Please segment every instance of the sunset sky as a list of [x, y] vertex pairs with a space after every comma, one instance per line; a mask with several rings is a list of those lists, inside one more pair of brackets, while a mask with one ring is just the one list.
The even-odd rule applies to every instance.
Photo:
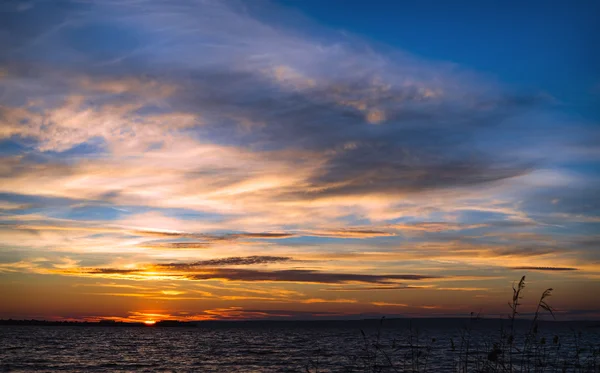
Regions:
[[545, 288], [555, 288], [551, 300], [559, 319], [600, 318], [600, 276], [600, 48], [599, 3], [595, 1], [457, 1], [325, 1], [38, 0], [0, 3], [0, 318], [153, 320], [168, 319], [193, 320], [256, 318], [334, 318], [378, 316], [465, 316], [474, 311], [491, 317], [507, 314], [512, 282], [527, 274], [524, 304], [526, 314]]

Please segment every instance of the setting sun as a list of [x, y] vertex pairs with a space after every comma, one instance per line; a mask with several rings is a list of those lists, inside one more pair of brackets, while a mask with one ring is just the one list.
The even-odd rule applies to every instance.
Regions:
[[156, 324], [156, 321], [152, 320], [148, 320], [144, 321], [144, 324], [148, 326], [152, 326]]

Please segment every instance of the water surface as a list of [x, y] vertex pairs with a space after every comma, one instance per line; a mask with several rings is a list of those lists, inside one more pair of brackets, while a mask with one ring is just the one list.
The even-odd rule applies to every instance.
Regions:
[[[422, 350], [421, 365], [426, 358], [427, 371], [455, 371], [461, 343], [468, 336], [473, 359], [479, 354], [484, 360], [491, 349], [491, 344], [500, 334], [499, 321], [483, 320], [473, 323], [462, 320], [389, 320], [380, 329], [378, 321], [209, 323], [193, 328], [45, 326], [0, 326], [0, 372], [99, 372], [110, 371], [133, 372], [305, 372], [308, 367], [310, 371], [329, 372], [360, 371], [366, 355], [373, 351], [379, 332], [379, 346], [389, 351], [394, 364], [400, 369], [406, 368], [406, 358], [414, 360], [409, 354]], [[556, 334], [560, 337], [560, 354], [572, 359], [578, 346], [584, 346], [583, 356], [591, 348], [600, 346], [599, 329], [576, 323], [554, 323], [541, 326], [540, 336], [548, 338], [548, 352], [552, 354], [552, 340]], [[527, 323], [517, 325], [525, 331]], [[383, 366], [386, 362], [380, 356], [379, 361]]]

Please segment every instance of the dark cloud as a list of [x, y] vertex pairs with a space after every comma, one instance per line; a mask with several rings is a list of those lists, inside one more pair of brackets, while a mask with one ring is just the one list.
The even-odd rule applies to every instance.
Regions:
[[246, 269], [235, 269], [223, 268], [209, 271], [206, 273], [186, 275], [186, 277], [192, 280], [202, 280], [219, 279], [235, 281], [260, 281], [287, 282], [322, 283], [328, 283], [332, 284], [341, 283], [349, 283], [353, 282], [386, 284], [393, 283], [397, 280], [415, 280], [432, 279], [438, 277], [430, 276], [409, 274], [397, 275], [392, 274], [388, 275], [355, 274], [343, 273], [331, 273], [312, 270], [303, 270], [299, 269], [272, 271], [266, 271]]
[[558, 252], [560, 250], [550, 247], [524, 247], [520, 248], [519, 247], [515, 248], [502, 248], [494, 249], [493, 252], [495, 255], [504, 256], [513, 256], [528, 257], [539, 256]]
[[[29, 159], [25, 157], [17, 156], [10, 156], [6, 157], [0, 157], [0, 161], [4, 166], [0, 171], [0, 177], [7, 178], [13, 178], [22, 176], [33, 171], [40, 175], [44, 175], [56, 177], [74, 175], [75, 170], [72, 166], [62, 163], [48, 162], [48, 159], [43, 158], [39, 159]], [[2, 114], [0, 111], [0, 119], [2, 119]], [[9, 193], [13, 195], [17, 195], [17, 193]], [[45, 200], [51, 200], [49, 197]], [[68, 200], [66, 197], [64, 200]]]
[[238, 234], [232, 234], [225, 237], [244, 238], [255, 238], [274, 239], [278, 239], [294, 237], [296, 235], [292, 233], [242, 233]]
[[171, 238], [204, 238], [208, 236], [201, 234], [196, 234], [181, 232], [156, 231], [146, 230], [136, 230], [131, 233], [142, 236], [160, 237]]
[[143, 273], [139, 270], [135, 269], [126, 269], [104, 268], [83, 268], [78, 272], [89, 274], [115, 274], [119, 275], [123, 274], [130, 274]]
[[524, 270], [543, 271], [574, 271], [578, 270], [578, 268], [568, 267], [542, 267], [528, 266], [525, 266], [521, 267], [514, 267], [510, 269], [517, 270]]
[[366, 112], [340, 103], [351, 101], [351, 93], [339, 93], [339, 85], [350, 86], [358, 92], [370, 90], [369, 79], [348, 77], [346, 82], [305, 90], [284, 90], [259, 74], [204, 71], [193, 74], [183, 97], [177, 97], [177, 101], [186, 111], [196, 107], [207, 107], [220, 113], [233, 113], [249, 121], [264, 124], [249, 131], [235, 132], [236, 120], [214, 120], [219, 126], [205, 126], [202, 130], [223, 142], [259, 144], [266, 150], [289, 148], [309, 149], [322, 154], [327, 160], [310, 181], [309, 189], [299, 192], [308, 197], [323, 195], [352, 194], [374, 192], [413, 191], [485, 183], [528, 173], [534, 165], [496, 153], [487, 153], [472, 146], [475, 140], [484, 140], [481, 130], [493, 128], [517, 110], [533, 106], [536, 100], [521, 100], [516, 104], [508, 98], [498, 98], [493, 105], [488, 103], [485, 110], [459, 102], [451, 104], [437, 103], [409, 92], [415, 88], [392, 87], [386, 94], [377, 96], [375, 107], [386, 108], [386, 122], [378, 125], [368, 124]]
[[[255, 309], [247, 309], [239, 307], [232, 307], [228, 308], [223, 308], [211, 309], [204, 311], [202, 315], [208, 315], [214, 317], [214, 319], [222, 320], [265, 319], [277, 319], [281, 318], [290, 319], [309, 319], [317, 317], [329, 317], [344, 316], [344, 313], [323, 311], [323, 312], [298, 311], [290, 310], [277, 310]], [[197, 317], [201, 315], [196, 315]]]
[[[349, 228], [347, 229], [338, 229], [292, 232], [261, 232], [257, 233], [247, 232], [217, 235], [197, 233], [158, 231], [154, 231], [138, 230], [133, 232], [135, 235], [167, 238], [198, 239], [201, 241], [196, 244], [202, 244], [209, 245], [213, 242], [241, 240], [244, 239], [283, 239], [302, 236], [321, 237], [356, 238], [382, 236], [390, 236], [394, 233], [373, 229], [359, 229]], [[155, 247], [162, 247], [185, 248], [186, 243], [170, 243], [157, 243]]]
[[294, 237], [296, 234], [284, 232], [263, 232], [253, 233], [249, 232], [239, 233], [234, 233], [219, 235], [204, 234], [200, 233], [177, 232], [161, 231], [141, 230], [132, 231], [135, 235], [170, 238], [179, 238], [202, 239], [204, 243], [207, 243], [215, 241], [224, 241], [242, 239], [244, 238], [249, 239], [280, 239]]
[[[420, 230], [424, 232], [437, 232], [460, 231], [484, 228], [515, 228], [534, 227], [539, 225], [538, 223], [531, 221], [512, 221], [508, 220], [504, 221], [485, 221], [470, 223], [462, 223], [438, 221], [424, 222], [402, 223], [389, 226], [392, 228], [414, 230]], [[456, 238], [461, 237], [464, 233], [459, 233]]]
[[309, 316], [318, 314], [319, 315], [339, 315], [339, 312], [333, 312], [321, 311], [317, 313], [308, 311], [281, 310], [270, 310], [250, 309], [244, 309], [245, 311], [250, 312], [262, 312], [268, 314], [280, 315], [293, 316]]
[[160, 242], [156, 243], [150, 243], [140, 244], [139, 246], [145, 247], [153, 249], [203, 249], [210, 248], [211, 244], [208, 242]]
[[362, 291], [385, 290], [405, 290], [420, 289], [424, 288], [419, 286], [403, 285], [399, 286], [376, 286], [354, 287], [334, 287], [325, 289], [321, 289], [321, 291], [338, 292], [349, 292]]
[[483, 223], [477, 224], [471, 224], [448, 222], [438, 221], [440, 222], [420, 222], [408, 223], [394, 224], [389, 227], [402, 230], [409, 230], [428, 232], [458, 231], [468, 230], [473, 229], [479, 228], [488, 227], [488, 224]]
[[[74, 271], [65, 271], [64, 273], [78, 273], [94, 275], [123, 275], [132, 274], [143, 276], [148, 269], [155, 271], [164, 271], [163, 276], [184, 277], [190, 280], [217, 280], [255, 282], [292, 282], [330, 284], [362, 283], [398, 286], [397, 280], [414, 281], [442, 278], [438, 276], [411, 274], [366, 274], [322, 272], [317, 270], [297, 269], [268, 271], [268, 270], [227, 268], [217, 268], [213, 266], [224, 265], [237, 265], [260, 264], [287, 261], [291, 258], [283, 257], [262, 257], [234, 258], [227, 258], [188, 263], [156, 264], [148, 268], [133, 269], [95, 268], [84, 268]], [[212, 267], [205, 266], [208, 262]]]
[[[448, 187], [472, 185], [496, 181], [520, 175], [529, 172], [529, 167], [523, 164], [498, 162], [486, 155], [458, 157], [452, 153], [458, 149], [445, 148], [439, 143], [429, 152], [388, 143], [367, 146], [345, 152], [332, 158], [318, 176], [311, 179], [313, 191], [308, 196], [360, 194], [372, 192], [415, 192]], [[420, 158], [416, 162], [413, 158]], [[434, 146], [433, 141], [429, 146]]]
[[161, 267], [171, 269], [191, 269], [199, 267], [224, 266], [233, 265], [251, 265], [286, 262], [293, 259], [289, 257], [267, 256], [249, 256], [245, 257], [231, 257], [199, 261], [188, 263], [174, 263], [157, 265], [157, 267]]
[[349, 238], [365, 238], [387, 236], [393, 236], [394, 234], [389, 232], [373, 229], [354, 229], [351, 228], [347, 229], [329, 230], [308, 232], [304, 232], [301, 234], [306, 236], [321, 237], [326, 237]]

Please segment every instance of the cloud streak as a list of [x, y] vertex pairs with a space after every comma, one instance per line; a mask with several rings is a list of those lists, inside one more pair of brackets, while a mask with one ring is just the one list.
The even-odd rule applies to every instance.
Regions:
[[233, 265], [235, 266], [240, 265], [251, 265], [264, 264], [290, 262], [293, 259], [289, 257], [265, 256], [258, 256], [241, 257], [233, 257], [214, 259], [193, 262], [191, 263], [174, 263], [157, 265], [155, 267], [171, 269], [193, 269], [199, 267], [226, 266]]
[[195, 280], [221, 279], [232, 281], [302, 282], [309, 283], [328, 283], [332, 284], [345, 283], [379, 283], [384, 284], [389, 283], [393, 283], [398, 280], [409, 280], [414, 281], [437, 278], [432, 276], [409, 274], [402, 274], [398, 275], [394, 274], [384, 275], [359, 274], [341, 273], [331, 273], [312, 270], [303, 270], [297, 269], [273, 271], [265, 271], [245, 269], [221, 269], [211, 273], [187, 275], [187, 278]]
[[[379, 284], [393, 284], [399, 281], [415, 281], [441, 278], [436, 276], [413, 274], [379, 274], [337, 273], [303, 269], [269, 270], [203, 267], [193, 263], [179, 265], [175, 264], [155, 265], [151, 267], [134, 269], [100, 268], [84, 268], [54, 271], [58, 273], [73, 275], [106, 275], [127, 276], [132, 275], [136, 278], [152, 277], [194, 280], [196, 281], [213, 280], [250, 282], [279, 282], [329, 284], [366, 283]], [[227, 258], [223, 260], [215, 260], [213, 265], [244, 265], [271, 262], [274, 260], [239, 258]], [[281, 257], [276, 259], [281, 262]]]
[[516, 270], [520, 270], [539, 271], [577, 271], [578, 269], [579, 268], [565, 267], [537, 267], [527, 266], [524, 266], [520, 267], [514, 267], [511, 269]]

